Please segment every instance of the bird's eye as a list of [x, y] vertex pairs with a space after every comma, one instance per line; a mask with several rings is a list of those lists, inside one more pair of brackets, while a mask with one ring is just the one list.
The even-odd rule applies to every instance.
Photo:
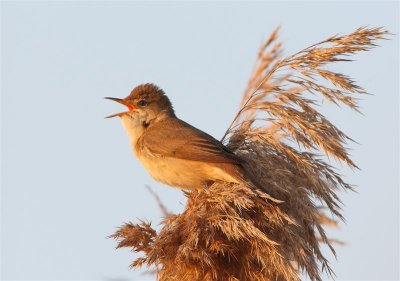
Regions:
[[137, 105], [141, 107], [143, 107], [147, 105], [148, 104], [145, 100], [142, 100], [138, 101]]

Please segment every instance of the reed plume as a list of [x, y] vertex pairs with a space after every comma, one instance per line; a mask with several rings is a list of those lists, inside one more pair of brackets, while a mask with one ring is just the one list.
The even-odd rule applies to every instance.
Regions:
[[146, 265], [154, 268], [159, 280], [300, 280], [300, 273], [305, 272], [311, 280], [321, 280], [322, 271], [334, 274], [321, 250], [321, 243], [325, 243], [335, 255], [333, 240], [326, 236], [323, 226], [337, 226], [337, 220], [344, 220], [341, 210], [341, 203], [338, 193], [339, 189], [352, 190], [353, 186], [345, 182], [328, 160], [328, 156], [357, 169], [356, 164], [352, 161], [345, 146], [351, 139], [316, 109], [324, 100], [359, 111], [357, 100], [367, 92], [347, 75], [328, 70], [327, 65], [335, 62], [350, 61], [349, 56], [360, 51], [367, 51], [376, 46], [375, 42], [389, 34], [384, 28], [362, 27], [347, 35], [336, 35], [287, 57], [283, 57], [282, 44], [278, 39], [279, 28], [275, 30], [261, 47], [238, 112], [222, 139], [226, 146], [246, 160], [260, 183], [268, 189], [270, 195], [283, 201], [279, 203], [269, 201], [267, 195], [261, 191], [252, 189], [245, 185], [215, 183], [207, 189], [185, 192], [188, 199], [184, 211], [180, 214], [171, 214], [164, 210], [165, 218], [162, 222], [162, 229], [157, 233], [148, 222], [142, 221], [137, 224], [127, 223], [111, 236], [119, 241], [118, 248], [127, 247], [144, 255], [132, 262], [131, 267]]

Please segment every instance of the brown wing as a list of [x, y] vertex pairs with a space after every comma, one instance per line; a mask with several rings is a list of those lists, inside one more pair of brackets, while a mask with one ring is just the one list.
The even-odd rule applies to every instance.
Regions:
[[165, 157], [169, 157], [188, 160], [215, 163], [230, 163], [238, 165], [243, 164], [242, 160], [230, 151], [221, 143], [211, 136], [179, 119], [174, 118], [157, 122], [149, 127], [141, 138], [142, 144], [150, 153]]

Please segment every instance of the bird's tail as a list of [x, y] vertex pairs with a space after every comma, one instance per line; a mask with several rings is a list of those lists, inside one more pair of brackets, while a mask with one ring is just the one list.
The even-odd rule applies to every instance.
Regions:
[[237, 171], [237, 178], [242, 182], [247, 185], [251, 188], [255, 190], [259, 190], [263, 192], [269, 200], [270, 200], [276, 203], [280, 203], [285, 202], [272, 196], [269, 191], [268, 188], [259, 182], [254, 174], [250, 169], [243, 166], [241, 166]]

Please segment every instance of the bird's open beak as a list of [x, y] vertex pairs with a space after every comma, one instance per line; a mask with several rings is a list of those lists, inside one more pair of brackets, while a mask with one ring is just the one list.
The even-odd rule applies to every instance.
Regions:
[[137, 107], [133, 104], [130, 102], [126, 100], [117, 98], [109, 97], [105, 97], [105, 99], [113, 100], [114, 101], [124, 105], [128, 108], [128, 111], [126, 111], [110, 115], [104, 118], [110, 118], [118, 116], [122, 116], [122, 115], [135, 110]]

